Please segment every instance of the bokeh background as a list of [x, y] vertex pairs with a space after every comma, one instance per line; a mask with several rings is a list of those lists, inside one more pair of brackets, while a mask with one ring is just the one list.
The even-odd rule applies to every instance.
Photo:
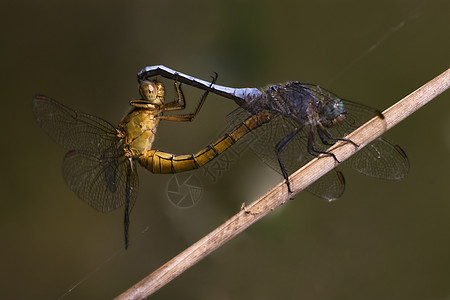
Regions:
[[[346, 98], [383, 110], [448, 68], [450, 48], [449, 21], [450, 2], [445, 0], [343, 1], [171, 1], [2, 1], [1, 36], [1, 97], [2, 105], [0, 255], [0, 294], [2, 299], [110, 299], [119, 294], [238, 212], [242, 202], [249, 204], [281, 181], [280, 175], [269, 168], [249, 151], [244, 151], [213, 180], [199, 170], [192, 173], [201, 185], [202, 197], [194, 207], [181, 209], [167, 199], [167, 185], [172, 175], [153, 175], [141, 168], [139, 196], [132, 214], [130, 249], [123, 250], [123, 209], [106, 214], [99, 213], [80, 200], [67, 188], [61, 175], [61, 162], [65, 151], [41, 130], [30, 111], [33, 93], [44, 93], [72, 108], [98, 116], [116, 125], [129, 110], [128, 101], [137, 96], [136, 73], [145, 66], [159, 64], [208, 80], [215, 70], [219, 75], [219, 84], [238, 87], [262, 87], [268, 84], [296, 80], [319, 84]], [[153, 295], [156, 299], [450, 299], [450, 95], [448, 91], [389, 131], [387, 136], [405, 149], [410, 159], [411, 172], [403, 182], [389, 182], [366, 177], [346, 169], [347, 189], [342, 199], [329, 203], [304, 192], [260, 221]], [[167, 123], [160, 124], [156, 146], [161, 150], [179, 154], [195, 152], [213, 140], [226, 125], [226, 115], [236, 107], [231, 101], [211, 95], [198, 118], [191, 124]], [[202, 92], [186, 88], [191, 109]]]

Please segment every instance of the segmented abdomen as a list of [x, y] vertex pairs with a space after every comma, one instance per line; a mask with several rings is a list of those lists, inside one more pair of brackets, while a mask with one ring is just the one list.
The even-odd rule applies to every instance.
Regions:
[[139, 157], [139, 163], [153, 173], [158, 174], [176, 173], [195, 169], [199, 168], [212, 160], [229, 148], [244, 136], [252, 130], [270, 121], [273, 115], [263, 112], [256, 115], [253, 115], [237, 126], [229, 133], [225, 134], [214, 143], [206, 147], [197, 153], [189, 155], [176, 155], [156, 150], [152, 150], [148, 151]]

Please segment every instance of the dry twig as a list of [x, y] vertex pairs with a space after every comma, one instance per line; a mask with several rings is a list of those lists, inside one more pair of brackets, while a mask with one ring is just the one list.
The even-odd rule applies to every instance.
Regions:
[[[162, 266], [115, 299], [142, 299], [150, 295], [218, 248], [245, 229], [285, 202], [290, 198], [285, 182], [279, 184], [262, 197], [243, 209], [220, 226]], [[356, 149], [352, 144], [339, 142], [327, 150], [335, 154], [339, 161], [343, 161], [355, 153], [431, 100], [450, 87], [450, 68], [446, 71], [401, 100], [383, 112], [385, 120], [375, 117], [346, 137], [360, 146]], [[292, 191], [296, 194], [328, 172], [336, 166], [335, 158], [328, 156], [314, 159], [290, 176]]]

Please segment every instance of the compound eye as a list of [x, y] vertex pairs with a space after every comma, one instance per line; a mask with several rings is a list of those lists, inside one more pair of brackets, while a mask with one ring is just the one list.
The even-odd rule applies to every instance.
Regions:
[[160, 105], [163, 104], [164, 96], [164, 87], [160, 82], [142, 81], [140, 84], [139, 91], [142, 98], [142, 99], [150, 102], [156, 104]]
[[322, 113], [325, 118], [329, 120], [335, 119], [336, 118], [345, 112], [344, 106], [343, 102], [339, 99], [334, 99], [325, 104], [323, 108]]
[[140, 83], [139, 92], [140, 94], [143, 99], [146, 100], [153, 102], [156, 98], [157, 94], [157, 91], [156, 84], [152, 82], [148, 81], [143, 81]]
[[322, 122], [324, 126], [329, 127], [342, 122], [345, 119], [346, 115], [346, 111], [343, 104], [342, 100], [341, 100], [337, 98], [326, 103], [321, 112], [322, 118]]

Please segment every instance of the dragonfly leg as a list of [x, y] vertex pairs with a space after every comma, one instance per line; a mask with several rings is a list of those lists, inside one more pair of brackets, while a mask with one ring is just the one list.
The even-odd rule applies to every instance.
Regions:
[[[165, 120], [173, 121], [186, 122], [191, 121], [196, 117], [203, 105], [209, 92], [210, 91], [205, 91], [205, 92], [202, 97], [195, 110], [194, 113], [182, 115], [161, 116], [160, 119]], [[179, 86], [175, 85], [176, 88], [179, 95], [179, 100], [181, 97], [184, 101], [184, 97], [182, 90], [181, 89], [181, 83]], [[218, 75], [219, 74], [215, 73], [215, 76], [212, 77], [212, 81], [209, 86], [213, 86], [217, 79]], [[170, 110], [175, 110], [173, 107], [168, 109], [162, 109], [167, 111]], [[181, 109], [185, 109], [185, 100], [182, 107]], [[175, 109], [179, 109], [181, 108], [177, 108]]]
[[177, 100], [162, 105], [158, 108], [164, 111], [181, 110], [185, 109], [186, 105], [184, 94], [181, 87], [182, 83], [178, 83], [178, 76], [174, 81], [174, 87], [177, 94]]
[[[314, 142], [315, 138], [313, 130], [311, 129], [308, 135], [307, 149], [308, 153], [316, 157], [320, 155], [321, 154], [333, 157], [336, 162], [340, 163], [340, 162], [334, 154], [330, 152], [324, 151], [319, 150], [314, 147]], [[326, 143], [323, 144], [329, 145], [328, 144], [328, 142], [325, 138]], [[319, 136], [322, 140], [321, 134], [322, 133], [319, 133]]]
[[[343, 141], [349, 143], [350, 143], [356, 147], [357, 148], [360, 146], [351, 140], [343, 138], [339, 138], [334, 136], [325, 128], [321, 126], [322, 127], [317, 127], [317, 131], [321, 140], [323, 144], [333, 146], [336, 141]], [[330, 143], [328, 142], [328, 139], [332, 140], [334, 142]]]
[[281, 154], [287, 146], [297, 134], [301, 131], [303, 127], [299, 127], [301, 128], [296, 128], [289, 134], [279, 141], [275, 147], [275, 151], [280, 167], [283, 176], [286, 181], [289, 193], [293, 193], [290, 186], [289, 175], [283, 162], [281, 158]]

